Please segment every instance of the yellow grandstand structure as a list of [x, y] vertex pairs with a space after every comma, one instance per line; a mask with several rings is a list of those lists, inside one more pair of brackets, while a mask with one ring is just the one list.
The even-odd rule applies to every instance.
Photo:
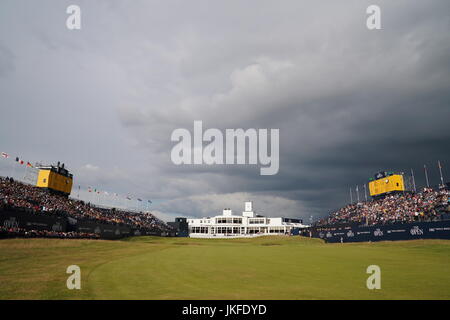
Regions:
[[369, 190], [371, 197], [375, 197], [394, 192], [401, 192], [405, 191], [405, 186], [403, 174], [399, 174], [380, 172], [375, 175], [375, 179], [369, 182]]
[[41, 188], [45, 188], [52, 191], [66, 195], [70, 195], [72, 189], [73, 181], [73, 176], [68, 170], [64, 168], [64, 164], [60, 165], [59, 161], [57, 166], [52, 165], [48, 166], [43, 166], [37, 167], [38, 171], [38, 176], [36, 186]]

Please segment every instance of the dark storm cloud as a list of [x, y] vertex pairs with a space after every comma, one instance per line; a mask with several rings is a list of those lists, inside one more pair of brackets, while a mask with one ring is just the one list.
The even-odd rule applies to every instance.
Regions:
[[[286, 1], [282, 4], [274, 1], [245, 2], [175, 1], [164, 2], [138, 1], [126, 5], [119, 1], [80, 2], [83, 14], [83, 28], [78, 34], [59, 27], [65, 16], [65, 3], [46, 1], [40, 6], [35, 18], [24, 14], [32, 31], [8, 19], [8, 33], [2, 27], [0, 47], [10, 48], [7, 54], [0, 52], [0, 80], [2, 67], [9, 69], [2, 79], [2, 134], [8, 147], [27, 151], [31, 157], [68, 158], [76, 168], [80, 182], [160, 200], [156, 208], [160, 213], [199, 216], [212, 215], [225, 206], [242, 211], [242, 202], [250, 198], [261, 213], [303, 217], [322, 216], [348, 201], [350, 187], [360, 186], [378, 170], [416, 171], [418, 183], [423, 183], [421, 168], [425, 162], [430, 168], [430, 178], [437, 184], [436, 160], [450, 166], [450, 152], [447, 147], [450, 135], [447, 123], [450, 118], [450, 53], [448, 1], [377, 1], [382, 11], [382, 30], [370, 31], [365, 27], [367, 1]], [[257, 166], [174, 166], [170, 160], [170, 134], [179, 127], [193, 131], [193, 120], [202, 120], [204, 128], [280, 128], [280, 172], [274, 176], [260, 176]], [[50, 131], [40, 130], [36, 140], [28, 138], [43, 114], [54, 120], [59, 111], [69, 116], [63, 126], [71, 129], [55, 139]], [[16, 119], [27, 112], [20, 136], [11, 134], [13, 129], [7, 118]], [[5, 2], [4, 8], [20, 14], [13, 2]], [[63, 140], [70, 144], [70, 148], [62, 148]]]

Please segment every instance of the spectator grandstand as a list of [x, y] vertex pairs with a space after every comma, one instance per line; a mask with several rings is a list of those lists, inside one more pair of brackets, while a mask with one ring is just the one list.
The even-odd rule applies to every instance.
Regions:
[[369, 226], [399, 223], [406, 223], [420, 221], [439, 221], [448, 216], [450, 211], [450, 190], [443, 188], [436, 190], [429, 188], [425, 188], [420, 192], [407, 192], [388, 195], [382, 199], [350, 204], [332, 213], [327, 217], [316, 222], [313, 226], [320, 226], [340, 224], [352, 224]]
[[[62, 195], [55, 194], [47, 190], [15, 181], [11, 178], [4, 178], [0, 177], [0, 214], [6, 210], [18, 210], [38, 215], [58, 216], [58, 217], [75, 219], [78, 221], [88, 221], [98, 223], [125, 226], [133, 228], [164, 232], [172, 231], [172, 228], [149, 212], [139, 212], [139, 213], [111, 208], [100, 208], [85, 202], [68, 198]], [[62, 237], [72, 238], [82, 236], [88, 238], [96, 238], [92, 234], [55, 232], [49, 232], [26, 230], [28, 231], [3, 228], [1, 232], [8, 232], [12, 234], [22, 235], [27, 232], [27, 236]]]

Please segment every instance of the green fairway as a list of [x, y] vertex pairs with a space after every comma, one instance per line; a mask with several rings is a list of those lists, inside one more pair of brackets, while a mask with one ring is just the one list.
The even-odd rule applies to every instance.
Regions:
[[[138, 237], [120, 241], [31, 239], [0, 240], [0, 299], [450, 299], [450, 241], [440, 240], [424, 240], [393, 242], [350, 244], [324, 244], [321, 240], [295, 237], [269, 237], [250, 239], [214, 240], [181, 238]], [[81, 290], [67, 290], [66, 285], [66, 268], [70, 265], [78, 265], [81, 269]], [[381, 269], [381, 290], [368, 290], [366, 286], [366, 268], [370, 265], [378, 265]]]

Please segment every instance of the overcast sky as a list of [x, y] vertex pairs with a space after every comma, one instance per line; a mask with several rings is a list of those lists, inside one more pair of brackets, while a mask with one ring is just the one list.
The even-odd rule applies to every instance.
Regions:
[[[364, 184], [378, 170], [416, 172], [417, 184], [424, 184], [423, 165], [427, 163], [432, 184], [439, 183], [437, 161], [441, 159], [446, 177], [450, 181], [450, 14], [450, 2], [446, 0], [412, 1], [352, 0], [288, 1], [236, 0], [92, 1], [39, 1], [1, 0], [0, 8], [0, 150], [32, 162], [64, 162], [74, 174], [76, 184], [153, 200], [152, 207], [158, 216], [167, 220], [176, 216], [211, 217], [227, 206], [241, 213], [244, 200], [253, 200], [257, 212], [264, 215], [306, 218], [323, 216], [349, 202], [349, 188]], [[280, 128], [280, 170], [276, 176], [260, 176], [258, 166], [175, 166], [170, 159], [172, 131], [178, 128], [193, 130], [193, 120], [202, 120], [204, 128]], [[366, 8], [372, 4], [380, 5], [382, 30], [368, 30]], [[66, 8], [73, 3], [81, 7], [81, 30], [68, 30]]]

